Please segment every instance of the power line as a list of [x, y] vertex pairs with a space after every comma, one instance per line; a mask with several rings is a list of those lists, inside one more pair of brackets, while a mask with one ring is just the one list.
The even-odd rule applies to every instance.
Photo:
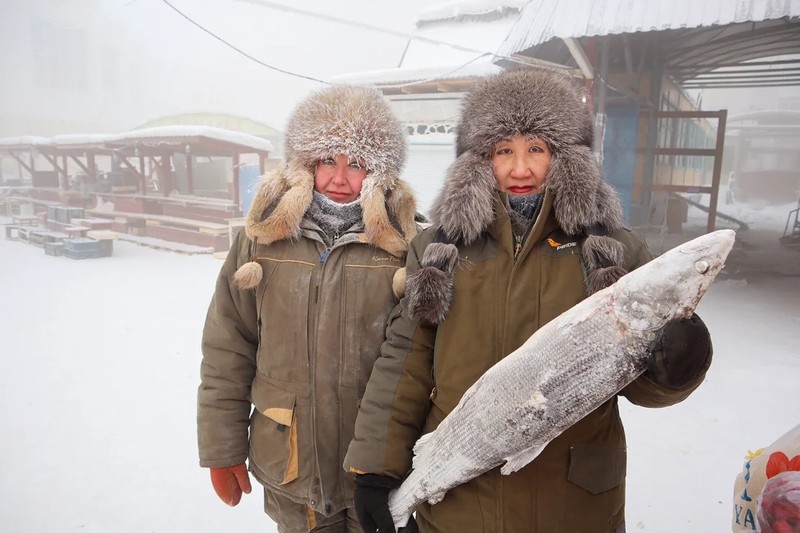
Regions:
[[[354, 21], [308, 11], [265, 0], [236, 0], [301, 15], [387, 34], [411, 40], [416, 40], [427, 43], [448, 46], [462, 51], [478, 53], [479, 55], [448, 71], [431, 78], [394, 85], [378, 85], [382, 88], [401, 88], [436, 81], [462, 69], [485, 56], [490, 55], [497, 59], [503, 59], [528, 66], [544, 66], [552, 68], [570, 68], [532, 58], [516, 56], [504, 56], [422, 36], [409, 34]], [[248, 59], [271, 70], [291, 76], [326, 84], [331, 82], [310, 76], [293, 72], [268, 64], [249, 54], [195, 21], [167, 0], [161, 1], [190, 23], [215, 39]]]
[[[511, 62], [528, 66], [540, 66], [554, 68], [570, 68], [542, 60], [517, 55], [507, 56], [488, 51], [461, 45], [454, 43], [416, 34], [410, 34], [353, 20], [340, 18], [333, 16], [293, 7], [269, 0], [234, 0], [239, 2], [262, 6], [273, 9], [336, 23], [368, 30], [405, 39], [436, 45], [446, 46], [460, 51], [481, 54], [481, 57], [491, 55], [497, 59], [504, 59]], [[469, 61], [450, 72], [456, 71], [473, 62], [476, 58]]]
[[484, 54], [493, 54], [484, 50], [480, 50], [452, 43], [418, 35], [410, 34], [357, 21], [348, 19], [344, 19], [333, 16], [288, 6], [280, 3], [267, 0], [234, 0], [239, 2], [262, 6], [277, 10], [310, 17], [326, 21], [368, 30], [409, 40], [415, 40], [432, 44], [448, 46], [457, 50], [468, 52]]
[[198, 23], [181, 11], [167, 0], [161, 1], [193, 25], [243, 56], [255, 62], [260, 65], [272, 70], [288, 75], [325, 84], [330, 83], [314, 77], [296, 73], [270, 65], [247, 53], [206, 28]]

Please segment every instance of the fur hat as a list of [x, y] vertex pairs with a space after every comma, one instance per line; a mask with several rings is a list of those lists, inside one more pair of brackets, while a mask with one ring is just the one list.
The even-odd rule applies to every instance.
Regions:
[[341, 154], [363, 160], [372, 180], [377, 181], [380, 188], [386, 190], [390, 189], [399, 175], [405, 161], [406, 149], [402, 126], [378, 90], [354, 86], [331, 86], [312, 94], [298, 105], [288, 122], [285, 133], [285, 155], [287, 162], [300, 164], [313, 172], [320, 160]]
[[[616, 193], [602, 178], [592, 151], [593, 131], [591, 113], [568, 76], [557, 72], [541, 69], [528, 69], [502, 73], [485, 79], [472, 90], [463, 103], [456, 144], [457, 159], [450, 169], [446, 184], [432, 210], [432, 221], [452, 240], [470, 243], [493, 222], [495, 216], [492, 200], [496, 182], [491, 162], [491, 154], [497, 142], [515, 135], [541, 138], [548, 144], [552, 154], [551, 165], [545, 184], [554, 196], [555, 215], [562, 229], [571, 235], [580, 235], [588, 229], [599, 226], [608, 232], [620, 228], [623, 220], [623, 211]], [[464, 209], [464, 199], [468, 199], [471, 209]]]
[[[285, 132], [285, 147], [286, 167], [272, 172], [263, 178], [247, 216], [245, 229], [251, 240], [266, 244], [284, 239], [299, 237], [301, 221], [312, 200], [316, 165], [320, 160], [342, 154], [363, 161], [367, 171], [361, 194], [362, 213], [365, 227], [364, 240], [397, 256], [402, 256], [416, 232], [415, 221], [416, 205], [411, 188], [398, 177], [405, 161], [406, 148], [402, 126], [379, 91], [362, 87], [338, 85], [324, 88], [305, 98], [292, 113]], [[242, 288], [252, 287], [255, 277], [250, 274], [244, 282], [236, 284]]]
[[[586, 237], [582, 249], [588, 272], [587, 291], [594, 292], [625, 273], [621, 266], [623, 255], [622, 244], [606, 235], [622, 227], [623, 211], [617, 194], [603, 179], [592, 151], [593, 125], [591, 113], [569, 77], [556, 71], [541, 69], [524, 69], [491, 76], [478, 83], [464, 99], [456, 143], [456, 160], [449, 169], [446, 182], [431, 211], [432, 223], [451, 245], [450, 256], [458, 253], [455, 244], [470, 244], [495, 221], [494, 197], [497, 184], [491, 160], [494, 147], [499, 141], [518, 135], [540, 138], [548, 144], [552, 155], [545, 186], [552, 199], [554, 214], [561, 229], [573, 236]], [[432, 305], [411, 306], [411, 313], [437, 323], [447, 315], [448, 301]], [[422, 268], [408, 280], [408, 296], [413, 303], [415, 297], [411, 289], [426, 280], [438, 279], [423, 262]], [[425, 294], [448, 293], [436, 287], [421, 287]], [[441, 256], [445, 250], [438, 250], [437, 255]]]

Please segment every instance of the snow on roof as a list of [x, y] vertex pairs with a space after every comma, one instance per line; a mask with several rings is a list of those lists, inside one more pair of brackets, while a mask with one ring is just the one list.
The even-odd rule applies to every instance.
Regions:
[[118, 135], [104, 134], [63, 134], [52, 137], [46, 144], [50, 145], [68, 147], [66, 146], [79, 145], [102, 144], [112, 138], [116, 138]]
[[479, 18], [488, 16], [501, 17], [511, 13], [518, 13], [528, 0], [458, 0], [436, 5], [424, 9], [419, 13], [416, 25], [420, 26], [444, 20], [466, 20], [470, 18]]
[[44, 137], [27, 135], [25, 136], [21, 136], [4, 138], [0, 138], [0, 146], [21, 146], [42, 144], [46, 144], [50, 141]]
[[556, 38], [569, 38], [678, 29], [776, 19], [800, 16], [800, 0], [777, 1], [773, 0], [624, 0], [532, 0], [523, 7], [518, 20], [500, 48], [499, 54], [509, 55]]
[[135, 130], [119, 135], [116, 140], [125, 140], [179, 137], [204, 137], [209, 139], [241, 145], [261, 151], [274, 151], [273, 145], [270, 141], [249, 134], [208, 126], [182, 125], [164, 126]]
[[421, 83], [427, 80], [436, 80], [461, 79], [475, 77], [481, 77], [496, 73], [503, 69], [491, 63], [491, 56], [487, 56], [466, 65], [448, 65], [419, 68], [400, 68], [377, 70], [343, 75], [333, 78], [338, 82], [382, 86], [417, 82]]
[[161, 139], [193, 137], [200, 137], [239, 145], [260, 151], [273, 152], [273, 144], [268, 140], [248, 134], [209, 126], [177, 125], [141, 129], [119, 134], [63, 134], [49, 138], [34, 136], [25, 136], [4, 138], [0, 139], [0, 146], [47, 146], [66, 147], [80, 145], [97, 145], [107, 143], [119, 143], [132, 140], [145, 139]]

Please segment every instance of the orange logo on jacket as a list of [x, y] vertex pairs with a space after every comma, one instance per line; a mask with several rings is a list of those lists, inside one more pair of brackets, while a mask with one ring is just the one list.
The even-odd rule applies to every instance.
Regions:
[[551, 247], [556, 248], [560, 246], [561, 246], [561, 244], [551, 238], [548, 237], [547, 240]]

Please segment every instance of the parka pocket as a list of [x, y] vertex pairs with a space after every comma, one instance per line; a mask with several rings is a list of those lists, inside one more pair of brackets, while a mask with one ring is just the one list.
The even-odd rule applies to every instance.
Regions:
[[615, 444], [604, 444], [584, 443], [570, 446], [570, 462], [567, 476], [568, 480], [593, 494], [600, 494], [618, 486], [624, 481], [626, 470], [626, 448]]
[[344, 286], [341, 311], [341, 374], [340, 378], [342, 386], [356, 388], [362, 395], [375, 362], [380, 353], [380, 347], [385, 338], [388, 317], [397, 302], [392, 289], [393, 277], [398, 268], [394, 263], [385, 265], [377, 260], [384, 257], [376, 253], [372, 261], [378, 264], [359, 264], [355, 260], [346, 264], [344, 270]]
[[299, 471], [297, 421], [295, 412], [296, 394], [279, 388], [263, 379], [256, 377], [252, 389], [252, 399], [255, 409], [251, 419], [250, 444], [251, 463], [272, 482], [279, 485], [284, 485], [297, 479]]

